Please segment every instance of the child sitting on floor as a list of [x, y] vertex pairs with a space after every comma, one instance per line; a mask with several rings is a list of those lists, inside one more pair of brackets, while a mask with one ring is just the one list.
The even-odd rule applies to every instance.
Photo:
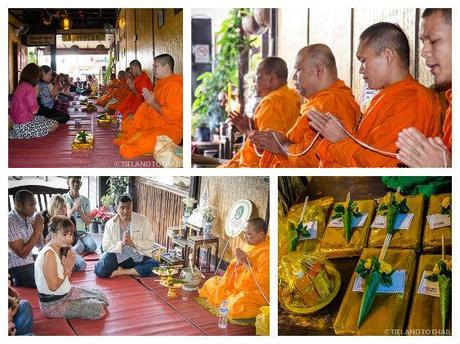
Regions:
[[51, 236], [51, 240], [40, 252], [35, 262], [35, 279], [39, 296], [39, 301], [42, 314], [47, 317], [52, 318], [65, 318], [98, 319], [102, 318], [107, 312], [108, 301], [104, 293], [98, 290], [78, 287], [70, 285], [70, 278], [75, 262], [75, 255], [70, 248], [75, 232], [75, 227], [71, 220], [64, 216], [55, 216], [50, 219], [49, 229]]

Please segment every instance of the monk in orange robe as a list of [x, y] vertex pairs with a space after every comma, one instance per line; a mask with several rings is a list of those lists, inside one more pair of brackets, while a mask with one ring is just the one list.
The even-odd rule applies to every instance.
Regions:
[[182, 141], [183, 133], [183, 85], [182, 76], [173, 73], [174, 67], [174, 60], [169, 54], [162, 54], [154, 58], [154, 72], [156, 83], [153, 92], [145, 88], [142, 92], [145, 101], [138, 109], [133, 117], [123, 120], [119, 137], [113, 143], [120, 146], [120, 155], [125, 158], [130, 159], [142, 155], [150, 155], [154, 153], [154, 149], [158, 136], [165, 135], [178, 144]]
[[323, 167], [397, 167], [399, 162], [396, 158], [396, 143], [399, 132], [404, 128], [415, 127], [426, 135], [435, 136], [440, 132], [440, 114], [441, 108], [437, 98], [434, 93], [417, 82], [409, 73], [409, 44], [406, 36], [399, 26], [391, 23], [377, 23], [366, 29], [360, 36], [360, 41], [357, 51], [357, 57], [361, 63], [360, 71], [369, 88], [380, 91], [371, 101], [366, 112], [361, 119], [357, 130], [353, 135], [360, 143], [348, 136], [330, 115], [314, 111], [309, 112], [310, 125], [325, 138], [317, 149], [317, 153]]
[[260, 311], [260, 307], [268, 305], [269, 299], [269, 237], [267, 234], [267, 227], [262, 218], [256, 218], [248, 221], [245, 230], [245, 239], [246, 243], [242, 250], [238, 248], [234, 251], [235, 258], [232, 259], [223, 277], [215, 276], [205, 282], [199, 292], [199, 296], [206, 299], [208, 306], [215, 307], [219, 307], [224, 300], [227, 300], [228, 306], [228, 317], [230, 320], [237, 319], [249, 319], [254, 318]]
[[142, 69], [140, 62], [138, 60], [134, 60], [130, 62], [130, 71], [134, 78], [134, 81], [128, 79], [127, 83], [129, 88], [131, 92], [123, 101], [118, 107], [117, 110], [122, 114], [123, 118], [127, 118], [129, 115], [133, 115], [144, 101], [142, 91], [145, 88], [150, 91], [153, 89], [153, 85], [149, 77]]
[[107, 87], [107, 90], [96, 102], [97, 105], [105, 107], [109, 101], [116, 97], [115, 96], [115, 95], [118, 90], [122, 87], [125, 80], [126, 80], [124, 71], [119, 71], [118, 74], [118, 78], [113, 78]]
[[446, 90], [447, 107], [442, 128], [442, 138], [438, 137], [428, 137], [415, 128], [406, 129], [400, 132], [396, 145], [400, 149], [397, 157], [401, 162], [410, 167], [452, 167], [452, 92], [451, 88], [452, 82], [452, 9], [448, 8], [440, 8], [436, 9], [428, 8], [422, 13], [421, 33], [420, 37], [423, 44], [422, 55], [425, 59], [425, 63], [429, 68], [434, 77], [437, 89], [442, 90]]
[[129, 79], [134, 80], [133, 76], [131, 75], [130, 68], [126, 68], [125, 73], [125, 77], [124, 79], [120, 81], [119, 85], [120, 86], [115, 89], [114, 88], [113, 95], [114, 96], [106, 105], [107, 109], [115, 111], [124, 100], [126, 98], [131, 94], [131, 91], [128, 85], [128, 81]]
[[[285, 61], [278, 57], [268, 57], [261, 61], [257, 68], [256, 82], [258, 94], [263, 97], [256, 109], [253, 120], [246, 115], [235, 112], [230, 113], [230, 121], [237, 127], [239, 131], [248, 135], [253, 130], [262, 131], [270, 129], [285, 133], [293, 126], [300, 112], [301, 97], [295, 91], [287, 87], [287, 82], [288, 70]], [[263, 151], [256, 152], [253, 143], [247, 138], [242, 147], [233, 157], [230, 161], [220, 166], [229, 168], [248, 167], [258, 167]]]
[[[322, 112], [336, 113], [349, 131], [355, 132], [360, 114], [360, 109], [353, 96], [351, 89], [345, 85], [343, 81], [338, 79], [335, 58], [329, 47], [322, 44], [314, 44], [301, 49], [296, 57], [294, 78], [297, 90], [306, 100], [300, 110], [301, 115], [285, 137], [282, 133], [272, 132], [263, 132], [254, 134], [251, 139], [257, 147], [264, 150], [263, 156], [260, 162], [260, 167], [318, 167], [320, 161], [314, 152], [323, 138], [319, 137], [315, 140], [317, 134], [309, 125], [307, 114], [309, 110], [315, 109]], [[279, 143], [274, 139], [273, 135], [277, 135]]]

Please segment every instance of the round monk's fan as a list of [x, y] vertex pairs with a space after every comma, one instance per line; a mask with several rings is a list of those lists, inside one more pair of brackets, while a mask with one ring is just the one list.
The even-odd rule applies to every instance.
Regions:
[[230, 242], [232, 238], [238, 237], [244, 229], [247, 222], [253, 215], [256, 208], [250, 200], [238, 200], [233, 204], [228, 213], [227, 218], [225, 224], [225, 233], [229, 238], [226, 243], [220, 259], [217, 265], [215, 271], [215, 275], [218, 270]]

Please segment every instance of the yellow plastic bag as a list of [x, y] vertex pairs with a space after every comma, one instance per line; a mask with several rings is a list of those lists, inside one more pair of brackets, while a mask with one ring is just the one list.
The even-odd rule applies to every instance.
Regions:
[[[351, 238], [349, 242], [345, 239], [345, 231], [343, 227], [338, 228], [327, 226], [322, 237], [319, 249], [319, 252], [323, 254], [328, 258], [339, 258], [359, 256], [366, 243], [370, 226], [372, 222], [375, 209], [373, 200], [361, 200], [357, 201], [357, 209], [359, 212], [368, 214], [363, 226], [359, 227], [353, 229]], [[334, 208], [338, 205], [344, 205], [346, 202], [339, 202], [334, 204]], [[330, 220], [335, 214], [334, 210], [331, 215]]]
[[[428, 295], [418, 293], [418, 290], [424, 271], [432, 271], [437, 260], [441, 258], [441, 255], [422, 255], [419, 261], [416, 282], [414, 286], [414, 293], [407, 330], [407, 335], [442, 335], [441, 331], [442, 327], [440, 311], [440, 298]], [[452, 334], [452, 320], [450, 319], [449, 324], [448, 333]], [[451, 259], [451, 256], [445, 256], [446, 258]]]
[[[418, 195], [409, 195], [405, 196], [407, 205], [410, 211], [414, 215], [409, 229], [405, 230], [397, 230], [393, 235], [389, 247], [392, 248], [404, 248], [413, 249], [419, 251], [421, 242], [420, 242], [424, 204], [423, 196], [420, 194]], [[384, 241], [386, 236], [386, 229], [371, 228], [369, 236], [368, 247], [382, 247]]]
[[332, 264], [322, 256], [314, 254], [310, 255], [306, 255], [301, 252], [290, 252], [279, 264], [279, 284], [278, 288], [280, 305], [285, 309], [290, 312], [298, 314], [309, 314], [315, 312], [324, 307], [332, 301], [339, 291], [341, 282], [340, 275]]
[[256, 335], [261, 336], [269, 336], [270, 334], [270, 323], [269, 319], [270, 307], [268, 306], [264, 306], [260, 307], [260, 312], [256, 317], [255, 325], [256, 329]]
[[[444, 243], [448, 252], [451, 248], [452, 236], [451, 226], [444, 227], [435, 229], [431, 229], [427, 220], [426, 219], [425, 224], [423, 239], [423, 251], [426, 252], [441, 253], [442, 237], [444, 235]], [[441, 212], [441, 205], [444, 199], [452, 197], [450, 193], [444, 194], [431, 195], [429, 202], [429, 206], [428, 210], [427, 215], [438, 214]]]
[[[329, 209], [333, 202], [333, 197], [325, 197], [313, 201], [309, 201], [305, 210], [302, 221], [305, 223], [312, 221], [316, 221], [317, 225], [317, 234], [315, 239], [300, 240], [297, 246], [296, 252], [312, 253], [316, 251], [323, 235]], [[280, 215], [279, 224], [279, 252], [280, 258], [290, 251], [290, 243], [296, 234], [296, 232], [290, 229], [298, 225], [303, 207], [303, 203], [292, 206], [285, 219]]]
[[157, 162], [164, 168], [178, 168], [182, 167], [182, 148], [174, 143], [169, 137], [162, 135], [157, 138], [157, 142], [155, 146], [154, 157]]
[[[359, 292], [353, 291], [353, 286], [358, 274], [354, 272], [342, 302], [334, 324], [334, 330], [337, 335], [401, 335], [406, 318], [406, 314], [409, 308], [409, 300], [412, 290], [416, 267], [416, 255], [413, 250], [401, 249], [388, 249], [385, 256], [384, 261], [390, 264], [394, 270], [405, 270], [404, 293], [384, 294], [377, 293], [371, 310], [365, 320], [358, 330], [358, 319], [363, 292]], [[381, 250], [376, 248], [365, 248], [362, 252], [361, 259], [365, 260], [373, 256], [379, 257]]]

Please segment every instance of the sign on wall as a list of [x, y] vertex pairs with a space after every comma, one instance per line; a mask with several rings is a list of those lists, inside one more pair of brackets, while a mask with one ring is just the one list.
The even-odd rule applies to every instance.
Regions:
[[200, 44], [196, 44], [194, 47], [195, 51], [195, 63], [210, 63], [210, 49], [209, 45]]
[[39, 34], [35, 34], [31, 35], [27, 35], [26, 38], [26, 45], [29, 46], [44, 46], [55, 45], [55, 40], [56, 42], [55, 35], [53, 34], [43, 34], [37, 35]]

